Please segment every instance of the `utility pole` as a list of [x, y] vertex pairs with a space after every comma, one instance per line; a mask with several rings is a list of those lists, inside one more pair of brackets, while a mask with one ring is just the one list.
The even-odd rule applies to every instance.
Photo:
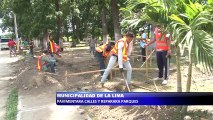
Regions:
[[15, 40], [17, 44], [17, 49], [19, 52], [19, 46], [18, 33], [17, 26], [16, 15], [17, 14], [13, 13], [14, 17], [14, 22], [15, 36]]
[[[1, 35], [0, 37], [0, 44], [1, 42]], [[0, 46], [0, 52], [1, 50], [1, 44]]]

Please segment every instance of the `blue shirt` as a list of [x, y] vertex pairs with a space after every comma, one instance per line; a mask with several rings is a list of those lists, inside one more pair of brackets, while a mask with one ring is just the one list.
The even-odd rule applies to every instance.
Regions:
[[146, 39], [146, 33], [144, 33], [141, 35], [142, 39]]
[[[140, 41], [140, 45], [143, 49], [144, 47], [144, 46], [146, 43], [141, 40]], [[141, 36], [142, 39], [146, 39], [146, 33], [143, 33]]]

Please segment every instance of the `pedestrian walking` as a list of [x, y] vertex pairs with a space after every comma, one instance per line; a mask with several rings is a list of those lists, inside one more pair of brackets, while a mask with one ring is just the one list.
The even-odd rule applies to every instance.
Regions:
[[33, 48], [34, 50], [34, 44], [32, 40], [29, 41], [30, 54], [34, 59], [34, 53]]
[[146, 42], [147, 37], [145, 31], [144, 33], [144, 29], [142, 29], [141, 32], [141, 36], [140, 45], [142, 58], [142, 62], [145, 62], [146, 60], [146, 48], [143, 46], [147, 43]]
[[10, 52], [10, 58], [12, 55], [12, 53], [15, 57], [16, 55], [16, 45], [15, 41], [11, 39], [11, 40], [8, 41], [8, 45]]

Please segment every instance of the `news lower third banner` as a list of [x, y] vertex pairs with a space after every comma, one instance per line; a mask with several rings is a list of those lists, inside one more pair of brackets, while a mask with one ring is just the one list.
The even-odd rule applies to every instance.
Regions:
[[186, 92], [180, 93], [175, 92], [159, 93], [153, 93], [133, 92], [127, 92], [129, 93], [123, 92], [57, 92], [56, 95], [56, 104], [59, 105], [120, 105], [118, 106], [127, 105], [213, 105], [213, 93], [206, 93], [208, 92], [203, 93], [199, 92], [195, 93], [184, 93]]

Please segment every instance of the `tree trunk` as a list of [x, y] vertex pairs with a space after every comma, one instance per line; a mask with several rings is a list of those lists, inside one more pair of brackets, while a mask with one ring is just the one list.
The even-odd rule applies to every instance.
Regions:
[[[190, 52], [189, 55], [189, 61], [188, 72], [187, 83], [186, 88], [186, 92], [190, 92], [191, 84], [192, 70], [192, 56]], [[183, 113], [187, 113], [187, 110], [188, 106], [183, 106], [182, 109], [181, 113], [182, 112]]]
[[[80, 22], [76, 22], [76, 36], [77, 38], [75, 42], [76, 42], [76, 44], [80, 43], [80, 33], [81, 35], [80, 26]], [[80, 21], [79, 17], [77, 20], [78, 21]]]
[[16, 15], [17, 14], [13, 13], [14, 17], [14, 22], [15, 36], [15, 40], [17, 44], [17, 49], [19, 52], [19, 46], [18, 33], [17, 26]]
[[72, 16], [72, 20], [71, 18], [73, 32], [72, 44], [71, 47], [76, 47], [76, 40], [77, 38], [76, 31], [75, 18], [76, 17]]
[[114, 29], [114, 33], [115, 41], [119, 40], [121, 37], [121, 32], [119, 20], [119, 9], [118, 5], [117, 0], [111, 0], [112, 12], [113, 19]]
[[57, 23], [56, 37], [55, 41], [58, 45], [59, 43], [59, 39], [61, 31], [61, 21], [59, 11], [60, 13], [60, 7], [59, 0], [55, 0], [55, 9], [58, 14], [57, 13], [56, 25]]
[[47, 44], [49, 37], [49, 33], [47, 29], [44, 34], [43, 39], [42, 49], [47, 49]]
[[177, 57], [176, 55], [176, 61], [177, 65], [176, 63], [177, 67], [177, 92], [182, 92], [182, 83], [181, 76], [180, 63], [180, 49], [178, 45], [176, 48]]
[[189, 61], [188, 72], [187, 84], [186, 88], [186, 92], [190, 92], [191, 85], [192, 71], [192, 56], [190, 53], [189, 57]]
[[[180, 50], [179, 46], [176, 46], [176, 55], [177, 53], [176, 58], [177, 73], [177, 92], [182, 92], [182, 83], [181, 74], [180, 65], [181, 67], [180, 62]], [[182, 106], [178, 106], [178, 111], [182, 111], [180, 110], [184, 107]]]
[[104, 4], [103, 7], [101, 10], [101, 14], [102, 26], [103, 42], [104, 43], [108, 42], [107, 41], [107, 37], [108, 33], [107, 26], [106, 13], [106, 7]]

